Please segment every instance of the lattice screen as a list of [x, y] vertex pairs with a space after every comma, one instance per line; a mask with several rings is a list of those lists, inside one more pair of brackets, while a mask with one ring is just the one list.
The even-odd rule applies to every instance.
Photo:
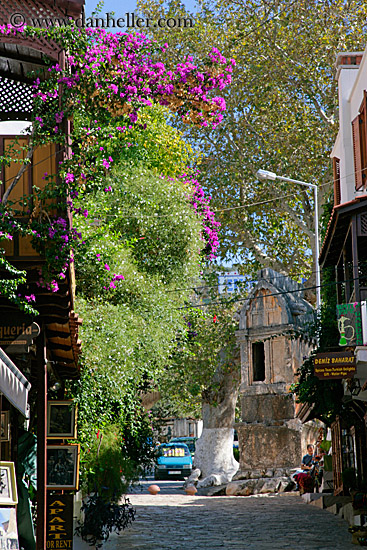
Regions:
[[33, 92], [30, 85], [17, 81], [6, 78], [0, 76], [0, 120], [29, 120], [31, 116], [33, 101]]
[[362, 236], [367, 236], [367, 213], [361, 213], [359, 217], [359, 235]]
[[[0, 25], [8, 25], [11, 21], [11, 15], [16, 13], [24, 15], [26, 24], [33, 26], [33, 20], [39, 18], [64, 18], [69, 15], [76, 17], [81, 13], [83, 2], [82, 0], [70, 0], [66, 1], [54, 0], [0, 0]], [[48, 41], [43, 37], [26, 37], [18, 36], [14, 37], [6, 35], [4, 36], [0, 35], [0, 43], [21, 44], [32, 48], [45, 54], [53, 59], [57, 59], [60, 47], [55, 41]]]

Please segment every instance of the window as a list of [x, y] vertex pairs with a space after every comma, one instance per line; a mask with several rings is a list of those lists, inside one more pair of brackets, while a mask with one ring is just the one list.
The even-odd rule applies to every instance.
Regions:
[[367, 110], [366, 106], [367, 98], [367, 92], [364, 90], [364, 97], [360, 107], [359, 115], [352, 121], [352, 129], [353, 147], [354, 157], [355, 179], [355, 183], [356, 191], [366, 186], [367, 182]]
[[264, 342], [256, 342], [252, 344], [252, 358], [253, 378], [253, 382], [260, 382], [265, 380], [265, 357]]
[[333, 167], [334, 189], [334, 206], [338, 206], [341, 202], [341, 198], [340, 177], [340, 160], [334, 156], [333, 161]]

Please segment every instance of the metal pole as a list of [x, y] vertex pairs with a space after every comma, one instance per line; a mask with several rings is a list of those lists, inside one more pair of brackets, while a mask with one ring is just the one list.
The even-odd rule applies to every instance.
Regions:
[[313, 188], [314, 192], [314, 196], [315, 206], [314, 210], [315, 242], [315, 251], [316, 285], [316, 301], [317, 309], [319, 310], [321, 303], [321, 287], [320, 289], [321, 282], [320, 277], [319, 254], [319, 241], [318, 218], [318, 189], [317, 185], [281, 176], [276, 175], [276, 179], [278, 179], [292, 183], [297, 183], [301, 185]]
[[318, 187], [314, 185], [315, 214], [314, 212], [315, 218], [314, 222], [315, 224], [315, 251], [316, 259], [315, 263], [316, 269], [316, 299], [317, 309], [319, 310], [321, 306], [321, 282], [320, 277], [319, 254], [319, 242], [318, 219]]
[[46, 421], [47, 415], [47, 372], [45, 342], [44, 325], [42, 324], [40, 334], [37, 339], [36, 345], [37, 361], [37, 381], [38, 385], [37, 406], [37, 515], [36, 538], [36, 550], [45, 550], [46, 546], [46, 508], [47, 492], [46, 487], [47, 479], [46, 475], [47, 461], [47, 449], [46, 445], [47, 431], [47, 425]]

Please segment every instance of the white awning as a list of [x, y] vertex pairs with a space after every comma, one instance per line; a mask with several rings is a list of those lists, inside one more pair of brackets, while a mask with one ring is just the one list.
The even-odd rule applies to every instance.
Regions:
[[11, 404], [16, 408], [27, 418], [28, 413], [27, 411], [28, 393], [31, 385], [21, 372], [0, 347], [0, 392], [2, 392]]

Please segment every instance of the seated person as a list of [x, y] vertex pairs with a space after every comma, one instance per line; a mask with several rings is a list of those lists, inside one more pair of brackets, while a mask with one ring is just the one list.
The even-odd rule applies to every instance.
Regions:
[[302, 460], [301, 469], [304, 471], [308, 471], [312, 470], [313, 466], [313, 461], [314, 457], [313, 452], [313, 445], [308, 443], [307, 448], [307, 454], [303, 456]]

